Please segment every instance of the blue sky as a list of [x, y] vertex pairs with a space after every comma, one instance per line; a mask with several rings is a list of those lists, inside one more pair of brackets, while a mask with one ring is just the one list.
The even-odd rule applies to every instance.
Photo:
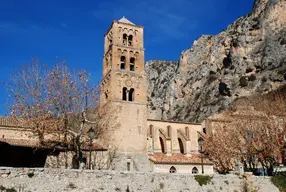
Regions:
[[7, 101], [7, 95], [3, 83], [7, 82], [11, 76], [12, 71], [16, 68], [30, 61], [32, 57], [37, 57], [41, 63], [52, 65], [55, 63], [57, 57], [66, 61], [70, 67], [79, 70], [84, 68], [90, 72], [94, 78], [94, 82], [100, 82], [103, 51], [103, 36], [111, 24], [112, 20], [119, 20], [123, 15], [134, 23], [144, 27], [145, 34], [144, 38], [145, 42], [145, 61], [156, 59], [178, 61], [181, 51], [188, 48], [192, 45], [193, 41], [203, 34], [217, 34], [239, 17], [248, 13], [252, 9], [253, 0], [145, 0], [141, 1], [123, 0], [4, 0], [0, 0], [0, 81], [2, 82], [0, 88], [0, 115], [4, 115], [6, 112], [4, 105]]

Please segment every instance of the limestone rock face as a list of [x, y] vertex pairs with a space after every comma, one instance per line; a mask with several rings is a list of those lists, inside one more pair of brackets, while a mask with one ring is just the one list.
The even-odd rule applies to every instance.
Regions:
[[261, 93], [265, 93], [278, 87], [286, 81], [286, 0], [256, 0], [251, 13], [238, 19], [225, 30], [215, 36], [203, 35], [193, 43], [192, 47], [182, 52], [178, 62], [160, 61], [148, 61], [146, 64], [146, 70], [148, 77], [148, 118], [155, 119], [186, 121], [197, 123], [201, 122], [207, 117], [228, 107], [236, 98], [253, 94], [257, 92]]

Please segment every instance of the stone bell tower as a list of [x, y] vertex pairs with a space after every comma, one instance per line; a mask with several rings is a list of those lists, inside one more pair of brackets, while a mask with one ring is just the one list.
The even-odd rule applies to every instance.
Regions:
[[116, 148], [117, 157], [115, 160], [115, 169], [122, 171], [146, 171], [148, 162], [147, 155], [147, 99], [146, 95], [147, 93], [146, 76], [144, 66], [143, 28], [143, 27], [135, 25], [124, 17], [118, 21], [113, 21], [111, 26], [104, 36], [103, 77], [101, 83], [101, 93], [100, 100], [101, 104], [112, 107], [117, 114], [117, 125], [113, 131], [108, 131], [110, 139], [109, 146]]

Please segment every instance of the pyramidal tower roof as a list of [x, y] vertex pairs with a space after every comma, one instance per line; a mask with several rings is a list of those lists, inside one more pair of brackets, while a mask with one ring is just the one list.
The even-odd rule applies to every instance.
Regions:
[[134, 23], [133, 23], [123, 16], [119, 21], [119, 22], [128, 24], [135, 25]]

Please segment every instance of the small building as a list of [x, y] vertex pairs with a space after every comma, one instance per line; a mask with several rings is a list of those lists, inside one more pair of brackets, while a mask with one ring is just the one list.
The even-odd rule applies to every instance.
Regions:
[[[74, 154], [64, 143], [60, 142], [61, 140], [54, 134], [46, 135], [47, 140], [40, 142], [39, 138], [35, 135], [33, 131], [30, 127], [12, 119], [7, 117], [0, 117], [0, 149], [1, 155], [0, 162], [0, 166], [15, 167], [38, 167], [61, 168], [77, 168], [77, 165], [73, 162]], [[82, 148], [84, 157], [88, 157], [87, 151], [92, 150], [93, 156], [98, 152], [104, 152], [108, 150], [97, 144], [93, 144], [91, 148], [87, 142]]]

